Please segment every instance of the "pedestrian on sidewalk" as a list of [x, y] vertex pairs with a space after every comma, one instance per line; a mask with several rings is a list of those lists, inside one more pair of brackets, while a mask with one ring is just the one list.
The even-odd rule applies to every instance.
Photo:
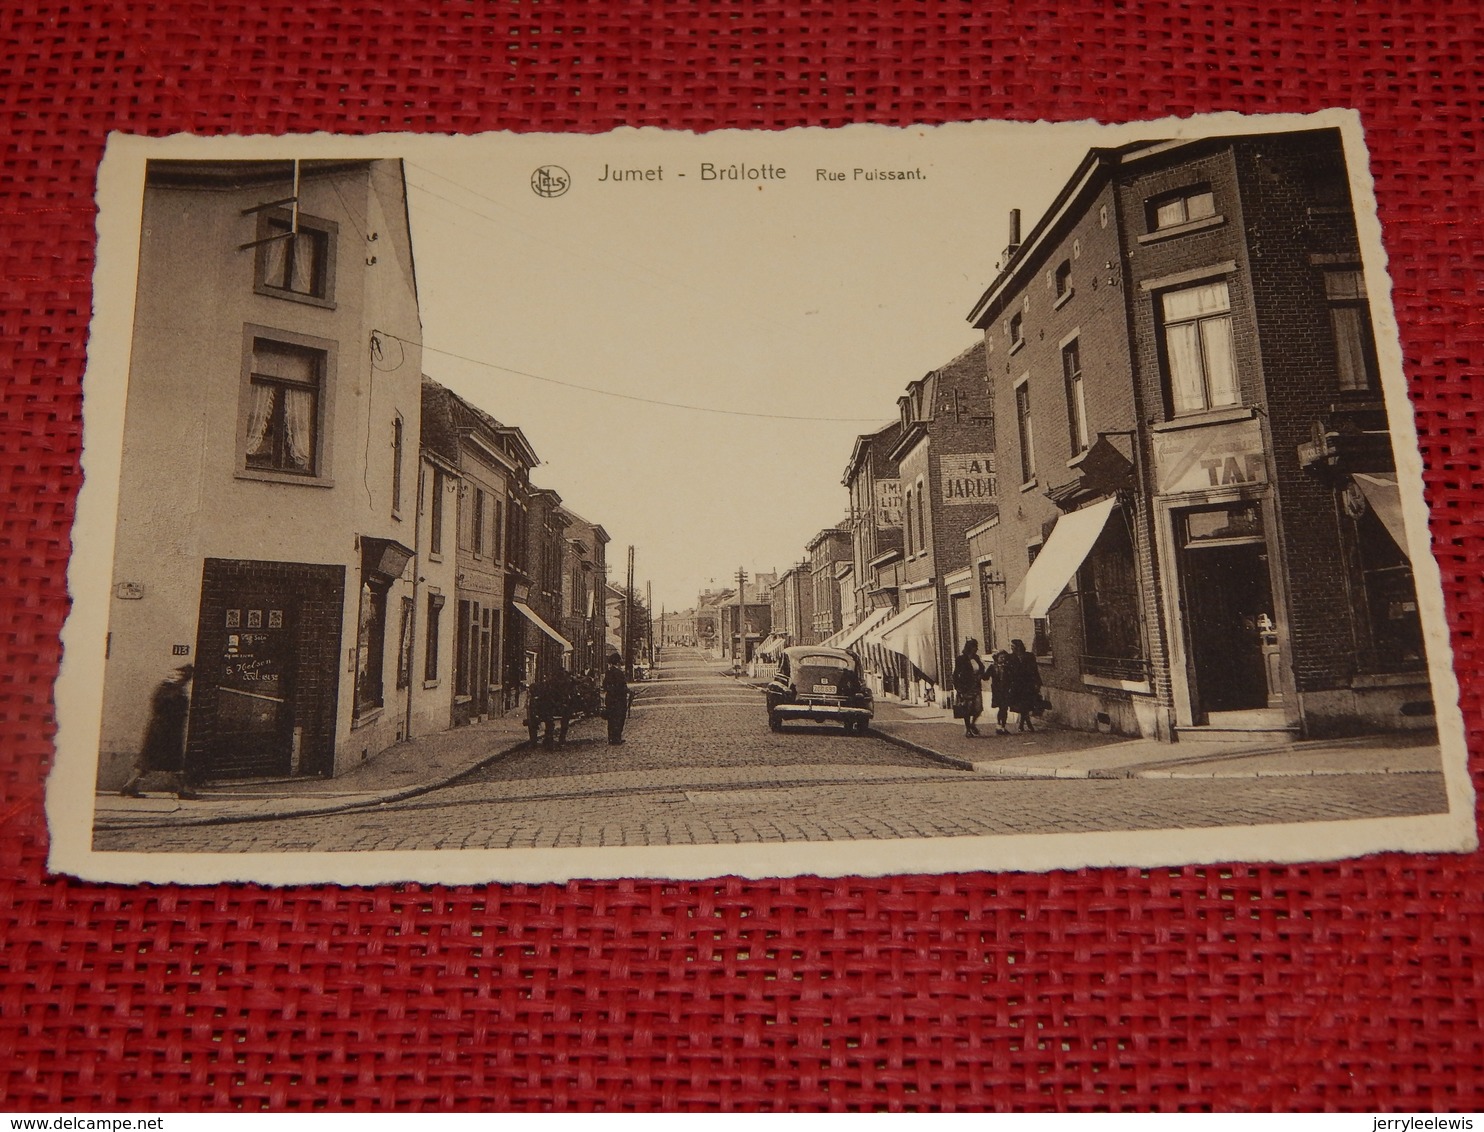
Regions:
[[1011, 643], [1011, 652], [1007, 662], [1007, 701], [1009, 710], [1016, 712], [1018, 719], [1018, 731], [1025, 732], [1035, 730], [1030, 718], [1041, 702], [1041, 681], [1038, 662], [1035, 656], [1027, 651], [1022, 639], [1014, 639]]
[[[554, 745], [554, 732], [557, 709], [557, 693], [552, 678], [542, 675], [531, 685], [527, 699], [527, 724], [530, 745], [535, 746], [539, 739], [546, 748]], [[540, 735], [544, 725], [544, 738]]]
[[193, 797], [186, 787], [184, 775], [185, 741], [194, 666], [188, 663], [180, 667], [158, 685], [152, 696], [151, 711], [132, 775], [120, 791], [121, 796], [140, 797], [140, 783], [148, 776], [156, 772], [168, 775], [173, 792], [182, 797]]
[[629, 708], [629, 690], [622, 659], [616, 652], [609, 657], [608, 668], [603, 682], [604, 698], [604, 712], [607, 723], [609, 745], [619, 745], [625, 742], [622, 734]]
[[978, 737], [977, 720], [983, 711], [982, 682], [987, 678], [984, 666], [978, 655], [978, 641], [968, 637], [956, 662], [952, 677], [952, 684], [955, 696], [953, 712], [955, 717], [963, 720], [966, 737]]
[[989, 682], [991, 704], [996, 710], [996, 734], [1008, 734], [1008, 692], [1009, 654], [1002, 650], [997, 650], [992, 654], [986, 677]]

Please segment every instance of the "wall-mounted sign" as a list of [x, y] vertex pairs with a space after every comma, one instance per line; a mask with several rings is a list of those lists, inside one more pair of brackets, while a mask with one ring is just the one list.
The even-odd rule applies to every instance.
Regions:
[[1153, 436], [1154, 460], [1158, 492], [1166, 494], [1181, 493], [1267, 482], [1266, 463], [1260, 428], [1257, 420], [1245, 420], [1159, 433]]
[[132, 582], [122, 582], [117, 584], [114, 591], [116, 598], [126, 600], [138, 600], [144, 597], [144, 588], [142, 583]]
[[994, 502], [997, 495], [997, 483], [994, 453], [974, 453], [970, 454], [946, 454], [939, 457], [939, 478], [941, 502], [946, 505], [970, 505]]
[[876, 509], [876, 523], [879, 528], [895, 528], [903, 526], [902, 507], [902, 488], [900, 479], [879, 479], [875, 481]]

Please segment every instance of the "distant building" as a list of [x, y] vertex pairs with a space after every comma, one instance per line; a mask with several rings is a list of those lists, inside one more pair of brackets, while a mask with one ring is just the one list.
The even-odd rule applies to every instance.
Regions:
[[[984, 344], [978, 343], [946, 365], [911, 383], [898, 402], [900, 435], [885, 459], [897, 466], [902, 499], [903, 547], [900, 568], [892, 572], [899, 586], [897, 612], [863, 637], [864, 641], [889, 654], [884, 689], [914, 700], [934, 696], [951, 674], [954, 659], [967, 637], [981, 637], [981, 619], [972, 599], [966, 532], [998, 513], [999, 486], [989, 378]], [[890, 555], [876, 563], [874, 585], [879, 586], [883, 569], [896, 557]]]
[[846, 526], [821, 529], [806, 545], [811, 579], [813, 613], [812, 620], [813, 643], [822, 643], [848, 627], [845, 623], [837, 572], [837, 564], [849, 564], [851, 560], [851, 532]]

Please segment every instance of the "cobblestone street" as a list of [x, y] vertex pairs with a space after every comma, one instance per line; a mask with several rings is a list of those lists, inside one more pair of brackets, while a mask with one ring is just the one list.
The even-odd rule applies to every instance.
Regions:
[[[308, 852], [681, 845], [942, 837], [1251, 825], [1434, 813], [1447, 809], [1441, 773], [1220, 778], [1005, 778], [958, 769], [876, 734], [851, 738], [835, 728], [801, 724], [773, 734], [768, 729], [759, 691], [744, 681], [720, 675], [718, 663], [692, 658], [669, 661], [657, 680], [641, 684], [622, 747], [605, 743], [600, 720], [580, 721], [565, 746], [517, 749], [443, 787], [400, 801], [326, 814], [194, 824], [138, 822], [126, 828], [101, 828], [94, 843], [99, 850], [195, 852]], [[986, 750], [1010, 740], [984, 739]]]

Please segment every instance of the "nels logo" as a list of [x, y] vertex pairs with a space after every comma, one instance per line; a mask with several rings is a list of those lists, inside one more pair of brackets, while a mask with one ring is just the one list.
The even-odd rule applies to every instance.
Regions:
[[553, 165], [544, 165], [535, 170], [531, 178], [531, 187], [537, 195], [548, 198], [561, 196], [568, 191], [571, 181], [570, 174], [563, 168]]

